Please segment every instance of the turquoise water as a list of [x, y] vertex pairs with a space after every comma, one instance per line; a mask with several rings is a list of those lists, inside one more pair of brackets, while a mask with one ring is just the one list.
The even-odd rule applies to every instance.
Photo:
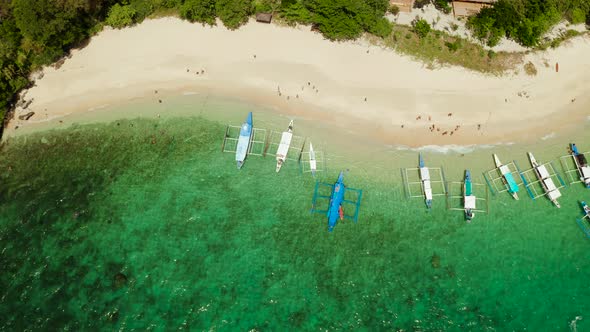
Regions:
[[[339, 330], [470, 331], [493, 330], [569, 331], [578, 315], [577, 331], [590, 330], [590, 288], [590, 242], [579, 229], [574, 219], [581, 214], [577, 200], [590, 200], [590, 192], [578, 185], [566, 188], [558, 210], [545, 199], [513, 201], [508, 195], [490, 196], [490, 214], [478, 214], [470, 225], [465, 223], [461, 212], [446, 210], [444, 199], [435, 199], [433, 210], [427, 213], [421, 199], [405, 199], [399, 169], [416, 165], [416, 153], [387, 147], [356, 151], [335, 147], [327, 150], [329, 168], [323, 179], [334, 182], [340, 168], [350, 168], [346, 184], [365, 190], [358, 224], [343, 221], [329, 234], [324, 216], [309, 214], [314, 180], [291, 162], [277, 176], [273, 157], [250, 157], [242, 170], [237, 172], [232, 155], [220, 152], [224, 126], [198, 117], [157, 119], [127, 119], [11, 138], [3, 145], [0, 160], [0, 267], [0, 330], [175, 330]], [[427, 154], [427, 163], [444, 166], [448, 180], [458, 180], [468, 166], [481, 182], [481, 171], [491, 167], [490, 149], [469, 153]], [[494, 150], [527, 166], [524, 151], [534, 147], [539, 160], [555, 159], [563, 151], [563, 142], [548, 142], [542, 151], [538, 146], [501, 147]], [[327, 137], [320, 144], [331, 144]]]

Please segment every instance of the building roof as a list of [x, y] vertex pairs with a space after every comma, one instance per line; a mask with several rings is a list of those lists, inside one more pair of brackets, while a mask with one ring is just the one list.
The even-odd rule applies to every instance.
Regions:
[[272, 14], [268, 13], [257, 13], [256, 16], [256, 21], [266, 23], [270, 23], [272, 19]]

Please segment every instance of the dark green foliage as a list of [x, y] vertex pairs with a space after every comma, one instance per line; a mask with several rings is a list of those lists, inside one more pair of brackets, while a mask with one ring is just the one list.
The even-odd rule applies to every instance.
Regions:
[[385, 38], [391, 34], [392, 30], [392, 24], [386, 18], [382, 17], [375, 22], [375, 24], [369, 27], [368, 31], [373, 34], [382, 38]]
[[434, 4], [437, 9], [447, 14], [450, 14], [452, 10], [451, 5], [450, 5], [448, 0], [434, 0]]
[[278, 10], [281, 5], [281, 1], [279, 0], [254, 0], [253, 2], [254, 10], [253, 8], [254, 13], [273, 13]]
[[281, 3], [280, 11], [282, 18], [286, 20], [287, 23], [292, 24], [299, 23], [304, 24], [308, 24], [312, 22], [312, 15], [310, 11], [300, 2], [295, 0], [286, 0]]
[[576, 24], [583, 23], [587, 20], [586, 19], [587, 12], [579, 8], [574, 8], [571, 13], [570, 18], [571, 23]]
[[451, 42], [445, 42], [445, 47], [446, 45], [450, 52], [455, 52], [461, 48], [462, 44], [461, 39], [456, 39], [455, 41]]
[[584, 21], [590, 8], [590, 1], [586, 0], [500, 0], [491, 7], [482, 9], [479, 14], [470, 18], [468, 24], [477, 38], [485, 42], [490, 46], [496, 45], [501, 37], [505, 36], [516, 41], [522, 45], [530, 47], [538, 45], [542, 36], [556, 23], [565, 16], [573, 23], [580, 23]]
[[181, 17], [186, 19], [192, 22], [199, 22], [206, 23], [211, 25], [215, 25], [216, 13], [216, 0], [186, 0], [180, 8], [180, 13]]
[[431, 3], [431, 0], [415, 0], [413, 8], [417, 8], [420, 9], [427, 5]]
[[77, 11], [62, 6], [58, 6], [56, 2], [48, 0], [31, 1], [27, 0], [13, 0], [13, 14], [18, 28], [23, 37], [31, 43], [31, 49], [39, 49], [44, 48], [45, 53], [40, 55], [42, 63], [50, 62], [61, 55], [64, 48], [78, 41], [84, 37], [84, 26], [79, 22], [82, 18], [77, 15]]
[[413, 30], [420, 38], [422, 38], [426, 37], [431, 30], [431, 28], [427, 21], [423, 19], [419, 19], [412, 22]]
[[216, 6], [216, 10], [217, 14], [227, 28], [232, 29], [236, 29], [243, 24], [247, 22], [248, 18], [251, 13], [252, 7], [252, 0], [217, 0]]
[[129, 5], [122, 6], [116, 3], [109, 11], [108, 17], [106, 19], [105, 23], [115, 28], [122, 28], [129, 25], [133, 24], [134, 20], [134, 16], [136, 15], [136, 11]]
[[[139, 23], [143, 21], [147, 17], [153, 13], [157, 8], [157, 4], [161, 2], [160, 0], [128, 0], [129, 4], [135, 12], [134, 21], [135, 23]], [[127, 2], [126, 0], [122, 2]]]
[[361, 33], [366, 31], [380, 35], [385, 36], [391, 33], [391, 25], [382, 19], [388, 8], [388, 0], [372, 0], [368, 1], [348, 0], [309, 0], [305, 2], [307, 8], [312, 14], [312, 22], [319, 30], [323, 35], [332, 40], [340, 40], [353, 39], [359, 37]]

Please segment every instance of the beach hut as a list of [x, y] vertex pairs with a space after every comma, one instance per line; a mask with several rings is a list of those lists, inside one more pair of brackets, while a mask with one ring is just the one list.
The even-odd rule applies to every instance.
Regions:
[[257, 22], [266, 23], [271, 23], [272, 18], [272, 14], [270, 13], [257, 13], [256, 16], [256, 20]]
[[496, 0], [463, 0], [459, 1], [452, 1], [453, 12], [455, 17], [464, 17], [474, 15], [478, 13], [483, 8], [491, 6]]
[[390, 0], [390, 5], [392, 6], [394, 5], [398, 7], [401, 13], [402, 12], [411, 12], [412, 9], [414, 5], [415, 0]]

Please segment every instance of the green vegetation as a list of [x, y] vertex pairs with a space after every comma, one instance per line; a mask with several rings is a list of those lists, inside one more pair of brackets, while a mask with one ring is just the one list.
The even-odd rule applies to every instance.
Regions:
[[216, 0], [216, 10], [217, 14], [224, 24], [224, 25], [230, 29], [236, 29], [243, 24], [247, 22], [248, 18], [251, 13], [252, 5], [252, 0]]
[[331, 40], [344, 40], [357, 38], [364, 32], [368, 32], [381, 37], [385, 37], [391, 34], [391, 24], [384, 16], [389, 7], [389, 1], [385, 0], [368, 0], [364, 1], [356, 0], [316, 0], [292, 1], [284, 1], [281, 7], [281, 11], [285, 20], [291, 24], [297, 23], [312, 24], [327, 38]]
[[541, 37], [556, 23], [564, 18], [573, 23], [582, 23], [587, 20], [590, 12], [590, 0], [500, 0], [491, 7], [482, 9], [479, 14], [470, 18], [468, 24], [475, 36], [490, 46], [496, 45], [503, 36], [512, 39], [524, 46], [531, 47], [538, 46], [541, 41]]
[[130, 5], [126, 5], [122, 6], [120, 4], [116, 4], [110, 8], [108, 16], [106, 19], [105, 23], [115, 28], [122, 28], [129, 25], [133, 24], [133, 19], [136, 13], [136, 12]]
[[412, 56], [417, 59], [425, 62], [429, 64], [429, 68], [435, 68], [436, 66], [449, 65], [461, 66], [472, 70], [499, 75], [508, 70], [514, 68], [515, 65], [521, 62], [522, 55], [513, 53], [486, 51], [481, 45], [473, 43], [459, 37], [452, 36], [446, 33], [439, 31], [432, 31], [424, 37], [420, 37], [411, 27], [403, 26], [394, 26], [392, 37], [385, 39], [385, 44], [390, 47], [395, 49], [399, 52]]
[[420, 38], [425, 38], [431, 30], [431, 28], [429, 24], [426, 20], [422, 19], [420, 19], [412, 22], [413, 30]]
[[180, 13], [181, 17], [188, 20], [192, 22], [199, 22], [208, 24], [213, 25], [215, 24], [216, 10], [216, 0], [185, 0], [185, 1], [180, 8]]
[[434, 4], [437, 9], [445, 13], [446, 14], [450, 14], [452, 11], [451, 5], [449, 4], [450, 0], [434, 0]]

